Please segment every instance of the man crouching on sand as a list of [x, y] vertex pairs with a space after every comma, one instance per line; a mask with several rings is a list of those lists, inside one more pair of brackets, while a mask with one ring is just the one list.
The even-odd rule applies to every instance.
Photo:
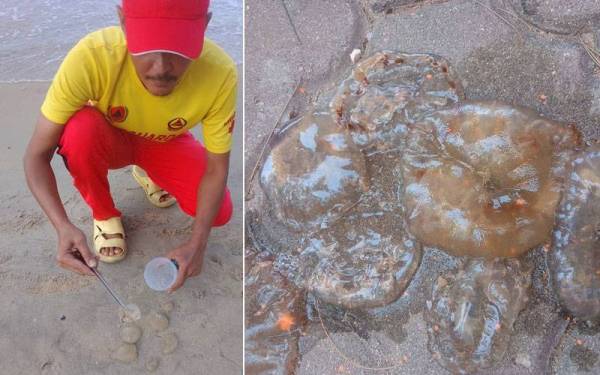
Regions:
[[[201, 270], [204, 253], [211, 227], [227, 224], [232, 214], [232, 202], [226, 184], [234, 119], [237, 81], [236, 66], [228, 55], [213, 42], [203, 37], [210, 17], [208, 10], [209, 0], [124, 0], [119, 12], [122, 27], [108, 27], [87, 35], [68, 53], [54, 78], [41, 108], [41, 113], [24, 158], [25, 171], [29, 187], [57, 231], [58, 237], [58, 265], [83, 274], [94, 275], [88, 267], [95, 267], [98, 260], [109, 263], [120, 261], [126, 256], [127, 248], [120, 213], [114, 205], [107, 178], [108, 170], [133, 165], [133, 177], [142, 187], [151, 203], [159, 207], [167, 207], [177, 202], [185, 213], [195, 217], [191, 237], [187, 242], [168, 252], [167, 257], [176, 260], [179, 266], [179, 274], [171, 290], [179, 289], [187, 277], [196, 276]], [[94, 255], [89, 249], [84, 233], [69, 221], [58, 193], [56, 181], [50, 162], [55, 150], [61, 155], [76, 187], [92, 211]], [[188, 129], [202, 122], [205, 146], [193, 138]], [[87, 266], [76, 256], [79, 251]]]

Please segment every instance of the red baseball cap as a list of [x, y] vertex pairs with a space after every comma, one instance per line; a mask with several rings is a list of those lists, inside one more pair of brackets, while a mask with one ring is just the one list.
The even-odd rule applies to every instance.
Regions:
[[174, 53], [190, 59], [196, 59], [202, 51], [207, 20], [209, 0], [123, 0], [123, 11], [128, 49], [131, 54], [135, 55], [153, 52], [167, 52]]

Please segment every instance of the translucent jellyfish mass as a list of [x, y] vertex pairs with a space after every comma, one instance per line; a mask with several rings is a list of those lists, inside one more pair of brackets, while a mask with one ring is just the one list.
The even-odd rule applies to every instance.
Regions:
[[299, 324], [303, 303], [303, 292], [295, 287], [272, 269], [272, 260], [252, 256], [253, 265], [246, 268], [245, 283], [245, 293], [255, 297], [246, 301], [245, 367], [245, 374], [284, 374], [291, 373], [295, 365], [298, 355], [298, 330], [279, 324], [283, 315], [288, 314], [296, 319], [295, 324]]
[[421, 247], [416, 241], [406, 234], [396, 218], [389, 214], [368, 216], [359, 211], [353, 215], [349, 215], [325, 233], [309, 239], [303, 255], [314, 254], [318, 259], [318, 263], [307, 282], [307, 288], [321, 300], [349, 308], [361, 308], [383, 306], [397, 299], [407, 287], [416, 271], [421, 259]]
[[260, 182], [265, 198], [261, 202], [265, 212], [274, 212], [276, 218], [253, 222], [269, 239], [257, 245], [271, 258], [252, 257], [246, 278], [247, 307], [246, 366], [247, 373], [284, 373], [292, 370], [298, 355], [298, 335], [281, 329], [281, 316], [304, 316], [302, 287], [321, 301], [355, 310], [386, 305], [401, 297], [419, 267], [423, 245], [438, 247], [454, 256], [467, 256], [460, 271], [439, 278], [425, 312], [429, 335], [429, 348], [442, 366], [455, 373], [471, 373], [491, 366], [504, 356], [516, 317], [525, 306], [531, 277], [517, 256], [551, 239], [557, 206], [559, 210], [549, 262], [555, 288], [564, 306], [577, 316], [592, 318], [600, 316], [600, 146], [578, 155], [582, 143], [578, 131], [547, 119], [532, 111], [494, 102], [465, 102], [462, 86], [448, 62], [438, 56], [381, 51], [359, 62], [329, 100], [329, 108], [310, 108], [305, 115], [288, 123], [277, 135], [261, 169]]
[[468, 103], [432, 113], [416, 124], [409, 131], [406, 150], [402, 159], [406, 213], [411, 233], [425, 244], [438, 247], [456, 256], [497, 257], [515, 257], [548, 239], [554, 223], [554, 215], [560, 196], [566, 165], [579, 141], [578, 133], [573, 129], [540, 117], [532, 111], [492, 102], [488, 103]]
[[405, 125], [413, 122], [424, 114], [456, 103], [464, 97], [461, 84], [446, 60], [438, 56], [423, 54], [406, 54], [387, 51], [376, 53], [357, 64], [349, 78], [343, 81], [330, 104], [331, 113], [337, 123], [352, 130], [352, 138], [360, 148], [372, 147], [380, 150], [397, 149], [403, 142]]
[[363, 191], [367, 191], [367, 185], [365, 159], [344, 130], [335, 124], [327, 112], [311, 112], [287, 129], [273, 147], [262, 168], [260, 181], [265, 193], [275, 207], [277, 215], [290, 229], [299, 231], [309, 229], [319, 228], [349, 205], [357, 201]]
[[554, 287], [563, 306], [575, 316], [584, 319], [593, 319], [600, 318], [600, 146], [596, 146], [577, 156], [571, 164], [571, 169], [563, 197], [557, 213], [557, 224], [553, 233], [553, 246], [549, 258], [549, 265]]
[[430, 349], [440, 364], [454, 373], [467, 374], [491, 366], [504, 356], [513, 328], [513, 324], [521, 310], [525, 307], [530, 281], [529, 273], [523, 267], [519, 260], [512, 258], [489, 260], [478, 258], [468, 260], [462, 269], [457, 273], [453, 272], [440, 278], [435, 286], [425, 314], [428, 327]]

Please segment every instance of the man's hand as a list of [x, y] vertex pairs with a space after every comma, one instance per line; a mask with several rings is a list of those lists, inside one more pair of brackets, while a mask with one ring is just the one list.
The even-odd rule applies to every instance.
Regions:
[[221, 204], [225, 188], [228, 173], [229, 159], [229, 153], [217, 154], [207, 152], [207, 167], [199, 187], [198, 192], [196, 215], [192, 228], [192, 234], [189, 241], [168, 253], [167, 258], [174, 259], [179, 263], [179, 269], [178, 276], [174, 284], [169, 290], [169, 292], [175, 291], [184, 284], [186, 278], [198, 275], [201, 271], [205, 250], [212, 225]]
[[[96, 267], [98, 259], [92, 254], [87, 245], [86, 238], [82, 231], [72, 224], [68, 224], [58, 229], [58, 247], [57, 262], [59, 266], [84, 275], [95, 275], [89, 267]], [[82, 257], [86, 264], [82, 262], [81, 257]]]
[[169, 290], [169, 292], [173, 292], [183, 285], [186, 279], [189, 277], [197, 276], [200, 272], [202, 267], [204, 255], [205, 246], [198, 247], [197, 245], [188, 242], [170, 251], [167, 255], [168, 258], [177, 261], [179, 268], [177, 279], [173, 285]]

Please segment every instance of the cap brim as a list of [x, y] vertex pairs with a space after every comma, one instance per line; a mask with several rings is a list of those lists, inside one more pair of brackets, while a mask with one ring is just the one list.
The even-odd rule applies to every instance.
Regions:
[[204, 35], [206, 27], [206, 17], [191, 20], [185, 19], [159, 18], [131, 18], [125, 17], [125, 25], [127, 44], [129, 52], [134, 55], [158, 51], [175, 53], [191, 59], [197, 59], [202, 51], [204, 40]]

